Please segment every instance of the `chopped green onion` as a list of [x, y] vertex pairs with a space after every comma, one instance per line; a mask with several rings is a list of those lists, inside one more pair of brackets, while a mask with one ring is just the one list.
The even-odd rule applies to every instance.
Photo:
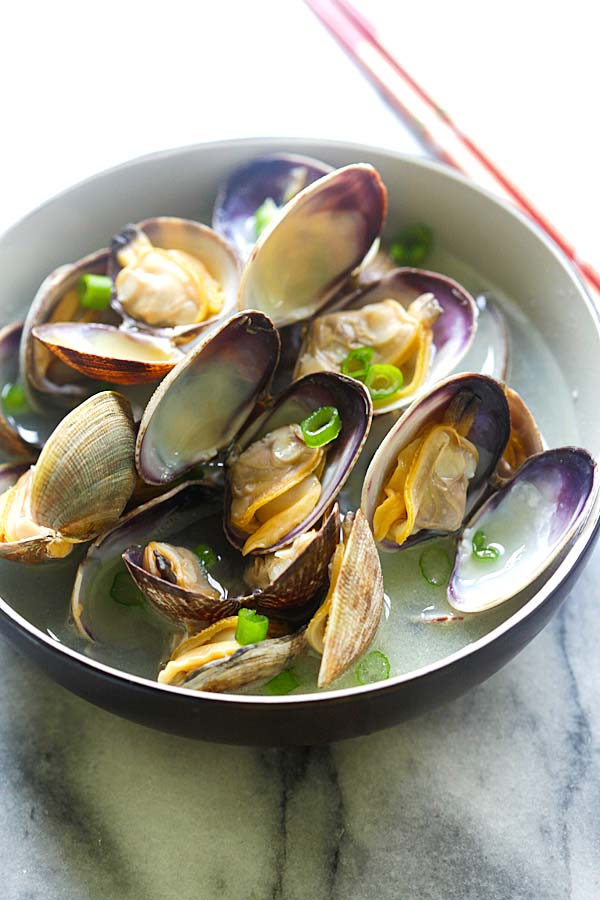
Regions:
[[128, 571], [121, 571], [115, 577], [110, 592], [111, 598], [118, 603], [125, 606], [134, 606], [141, 605], [144, 601], [144, 596], [135, 583], [130, 575]]
[[268, 694], [275, 695], [283, 695], [288, 694], [300, 685], [300, 680], [296, 674], [292, 669], [286, 669], [266, 683], [264, 686]]
[[378, 650], [374, 650], [367, 654], [358, 666], [355, 672], [357, 683], [363, 685], [368, 684], [387, 679], [390, 675], [391, 668], [389, 660], [385, 654]]
[[259, 237], [263, 231], [271, 222], [278, 212], [279, 208], [272, 198], [267, 197], [260, 207], [256, 210], [254, 215], [256, 236]]
[[364, 382], [374, 402], [391, 397], [400, 390], [403, 384], [403, 376], [401, 370], [394, 365], [386, 364], [375, 364], [370, 367], [367, 374]]
[[109, 306], [112, 295], [113, 283], [111, 277], [89, 273], [85, 273], [80, 277], [77, 288], [81, 305], [86, 308], [97, 310], [104, 310]]
[[238, 611], [238, 617], [235, 638], [238, 643], [242, 645], [255, 644], [266, 639], [269, 622], [268, 617], [257, 614], [255, 610], [243, 608]]
[[342, 428], [342, 422], [337, 408], [329, 406], [321, 407], [314, 411], [301, 422], [300, 425], [306, 445], [312, 448], [324, 446], [337, 438]]
[[482, 530], [478, 530], [474, 535], [472, 541], [472, 547], [473, 555], [479, 559], [484, 560], [496, 560], [500, 555], [500, 551], [498, 547], [492, 544], [488, 544], [486, 534]]
[[219, 561], [219, 557], [215, 551], [207, 544], [200, 544], [194, 548], [194, 552], [198, 558], [202, 566], [206, 569], [213, 567]]
[[432, 230], [427, 226], [420, 223], [406, 228], [399, 234], [390, 249], [390, 255], [395, 263], [404, 266], [418, 266], [423, 263], [431, 251], [433, 240]]
[[428, 583], [434, 586], [446, 585], [452, 570], [452, 562], [447, 552], [439, 547], [430, 547], [423, 551], [419, 559], [419, 565], [422, 575]]
[[7, 415], [16, 415], [21, 414], [29, 410], [29, 405], [27, 401], [23, 387], [18, 383], [12, 384], [8, 383], [3, 386], [1, 397], [3, 409]]
[[351, 350], [343, 361], [341, 370], [344, 375], [352, 377], [363, 382], [367, 375], [374, 353], [374, 348], [365, 346]]

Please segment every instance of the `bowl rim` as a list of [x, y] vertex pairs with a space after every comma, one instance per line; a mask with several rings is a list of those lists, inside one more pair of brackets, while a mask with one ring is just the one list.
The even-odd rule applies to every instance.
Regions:
[[[594, 495], [590, 501], [586, 518], [572, 547], [539, 590], [511, 616], [481, 637], [458, 650], [431, 663], [384, 681], [321, 692], [313, 692], [281, 696], [244, 695], [204, 692], [165, 684], [127, 672], [88, 657], [41, 630], [14, 609], [0, 596], [0, 612], [26, 632], [29, 639], [42, 644], [52, 653], [63, 654], [82, 667], [95, 670], [109, 680], [130, 683], [145, 691], [173, 693], [188, 698], [190, 702], [200, 701], [253, 707], [288, 708], [351, 700], [356, 696], [392, 693], [403, 685], [408, 685], [474, 655], [509, 632], [551, 598], [576, 567], [592, 543], [600, 527], [600, 490], [597, 482]], [[527, 230], [533, 233], [570, 279], [595, 323], [597, 335], [600, 342], [600, 307], [572, 263], [540, 226], [515, 207], [446, 165], [424, 157], [366, 143], [295, 136], [278, 137], [269, 136], [216, 140], [174, 147], [141, 155], [95, 173], [55, 194], [24, 215], [0, 234], [0, 243], [57, 201], [100, 179], [143, 164], [187, 153], [215, 152], [235, 147], [253, 149], [256, 153], [283, 152], [317, 153], [329, 150], [368, 155], [373, 153], [386, 156], [402, 164], [429, 171], [458, 184], [467, 192], [484, 197], [486, 201], [501, 209]]]

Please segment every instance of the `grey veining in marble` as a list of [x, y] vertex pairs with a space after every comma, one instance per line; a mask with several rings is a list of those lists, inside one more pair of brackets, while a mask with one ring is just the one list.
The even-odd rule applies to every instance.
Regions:
[[0, 645], [2, 688], [0, 744], [0, 863], [3, 900], [316, 900], [531, 900], [596, 900], [600, 895], [600, 670], [597, 595], [600, 553], [596, 555], [561, 614], [516, 660], [482, 686], [452, 704], [392, 730], [327, 748], [265, 751], [203, 744], [152, 732], [97, 710], [45, 679], [3, 641]]

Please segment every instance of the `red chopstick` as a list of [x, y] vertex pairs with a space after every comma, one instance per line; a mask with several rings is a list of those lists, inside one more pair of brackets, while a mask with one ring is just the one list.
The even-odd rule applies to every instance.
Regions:
[[533, 219], [554, 241], [577, 268], [588, 283], [600, 291], [600, 276], [590, 264], [579, 258], [574, 248], [548, 220], [472, 141], [436, 103], [402, 66], [380, 39], [371, 23], [346, 0], [304, 0], [353, 60], [383, 95], [386, 100], [437, 159], [457, 169], [491, 191], [508, 199]]

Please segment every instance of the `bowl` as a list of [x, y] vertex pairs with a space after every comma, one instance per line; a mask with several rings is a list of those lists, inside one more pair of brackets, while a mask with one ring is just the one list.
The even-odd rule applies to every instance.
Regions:
[[[185, 147], [141, 158], [97, 175], [55, 197], [14, 226], [0, 240], [1, 316], [6, 323], [22, 317], [43, 277], [58, 264], [81, 257], [100, 246], [124, 223], [159, 214], [210, 220], [212, 204], [219, 185], [230, 171], [249, 158], [269, 152], [288, 151], [320, 158], [335, 166], [366, 160], [378, 168], [389, 191], [388, 231], [408, 221], [426, 221], [450, 256], [472, 268], [482, 285], [511, 298], [519, 343], [515, 358], [526, 361], [529, 351], [527, 321], [551, 352], [551, 369], [532, 373], [546, 428], [558, 436], [554, 443], [579, 443], [597, 457], [600, 452], [600, 427], [595, 386], [600, 369], [600, 325], [598, 312], [574, 269], [547, 236], [523, 215], [443, 166], [365, 145], [293, 139], [251, 139]], [[584, 529], [558, 567], [536, 584], [535, 594], [489, 633], [442, 659], [381, 683], [316, 694], [281, 697], [198, 694], [121, 672], [60, 643], [0, 598], [0, 628], [12, 642], [53, 679], [90, 702], [139, 723], [184, 736], [230, 743], [260, 745], [311, 745], [366, 734], [391, 725], [458, 696], [502, 667], [542, 629], [566, 598], [581, 571], [599, 530], [600, 504], [597, 497]], [[561, 371], [562, 387], [558, 390], [551, 373]]]

